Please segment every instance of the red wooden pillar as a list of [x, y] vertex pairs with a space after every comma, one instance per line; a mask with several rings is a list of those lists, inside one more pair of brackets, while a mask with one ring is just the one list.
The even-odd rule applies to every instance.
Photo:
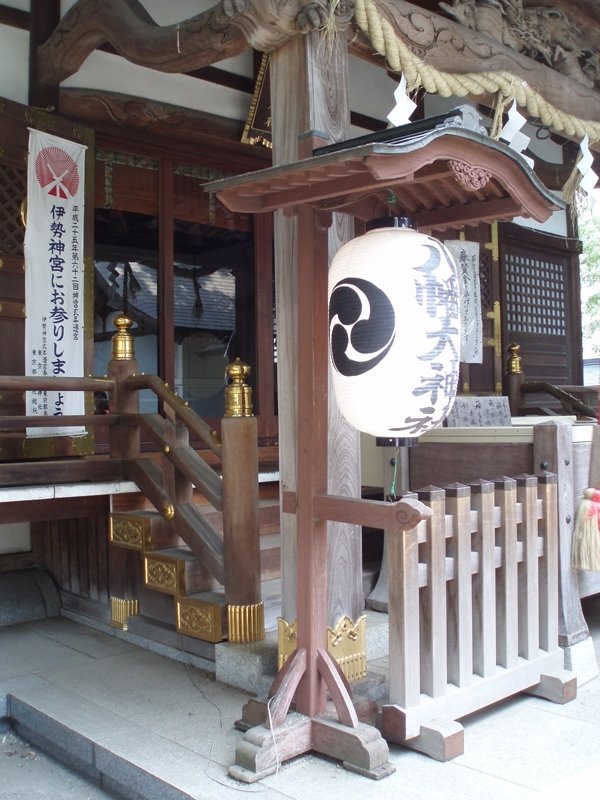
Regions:
[[327, 494], [328, 352], [327, 315], [328, 234], [311, 208], [304, 206], [298, 210], [298, 256], [297, 289], [298, 319], [302, 321], [298, 334], [297, 351], [298, 378], [297, 481], [297, 613], [298, 648], [307, 648], [308, 668], [298, 688], [296, 709], [310, 717], [325, 711], [325, 684], [316, 667], [317, 648], [327, 648], [328, 598], [328, 562], [327, 521], [315, 518], [314, 497]]

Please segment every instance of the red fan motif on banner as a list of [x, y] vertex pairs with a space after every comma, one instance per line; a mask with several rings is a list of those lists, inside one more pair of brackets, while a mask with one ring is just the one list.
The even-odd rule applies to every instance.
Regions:
[[36, 159], [35, 168], [37, 179], [40, 185], [49, 195], [64, 199], [68, 199], [76, 194], [79, 184], [79, 175], [77, 165], [71, 156], [63, 149], [56, 147], [46, 147], [41, 150]]

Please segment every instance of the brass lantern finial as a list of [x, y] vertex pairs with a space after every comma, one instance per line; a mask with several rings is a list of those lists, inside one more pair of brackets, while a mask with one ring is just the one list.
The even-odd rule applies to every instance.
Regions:
[[244, 382], [251, 370], [250, 366], [242, 361], [238, 357], [224, 369], [230, 382], [225, 391], [225, 408], [224, 415], [227, 417], [249, 417], [253, 416], [252, 396], [252, 389]]
[[132, 320], [123, 313], [114, 319], [114, 324], [117, 329], [116, 333], [112, 339], [112, 357], [116, 360], [131, 360], [135, 359], [134, 339], [129, 330], [133, 324]]
[[508, 347], [509, 356], [507, 362], [507, 374], [523, 374], [522, 362], [520, 354], [520, 345], [516, 343], [511, 343]]

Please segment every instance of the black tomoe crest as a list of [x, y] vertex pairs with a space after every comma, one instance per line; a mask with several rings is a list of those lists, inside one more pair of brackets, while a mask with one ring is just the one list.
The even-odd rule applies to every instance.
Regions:
[[387, 295], [376, 285], [366, 280], [358, 278], [345, 278], [336, 284], [331, 293], [329, 307], [329, 323], [331, 358], [335, 369], [341, 374], [348, 377], [364, 374], [381, 362], [391, 349], [395, 338], [395, 315], [393, 306]]

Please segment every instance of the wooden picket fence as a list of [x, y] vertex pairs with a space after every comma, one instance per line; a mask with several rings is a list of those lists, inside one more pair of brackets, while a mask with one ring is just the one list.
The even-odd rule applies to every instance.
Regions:
[[557, 488], [556, 475], [522, 476], [464, 485], [458, 483], [444, 489], [429, 487], [417, 493], [418, 498], [432, 509], [432, 516], [410, 531], [387, 536], [389, 603], [389, 703], [382, 708], [382, 733], [388, 739], [425, 752], [441, 761], [464, 752], [464, 730], [455, 720], [523, 690], [563, 703], [576, 696], [576, 677], [563, 669], [563, 654], [558, 644], [558, 585]]

